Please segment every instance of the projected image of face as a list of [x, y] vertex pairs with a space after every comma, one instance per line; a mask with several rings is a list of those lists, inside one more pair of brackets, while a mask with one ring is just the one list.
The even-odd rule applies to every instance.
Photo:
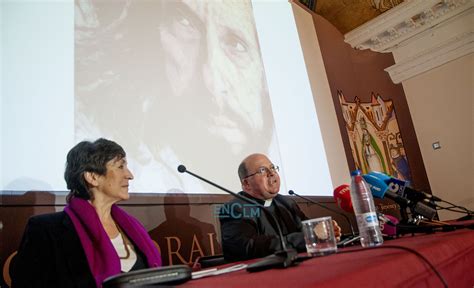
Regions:
[[[165, 8], [164, 22], [159, 29], [165, 56], [165, 68], [173, 93], [175, 97], [186, 97], [197, 92], [191, 89], [197, 77], [208, 95], [208, 104], [215, 106], [208, 116], [213, 125], [209, 127], [209, 133], [222, 135], [231, 143], [243, 145], [248, 141], [247, 136], [238, 126], [246, 125], [253, 130], [262, 130], [264, 123], [262, 112], [262, 96], [266, 88], [260, 55], [250, 3], [245, 1], [227, 2], [185, 1], [168, 3]], [[226, 110], [230, 110], [241, 118], [233, 119], [229, 117]]]
[[191, 102], [186, 111], [199, 117], [204, 123], [208, 134], [225, 139], [231, 145], [233, 152], [238, 153], [251, 141], [252, 131], [263, 132], [265, 122], [263, 110], [268, 109], [269, 101], [263, 101], [262, 97], [268, 97], [263, 68], [250, 2], [242, 1], [179, 1], [165, 2], [163, 9], [163, 23], [158, 27], [164, 55], [165, 72], [169, 82], [171, 93], [180, 106], [187, 106], [182, 101]]
[[[250, 1], [126, 1], [121, 4], [91, 0], [88, 5], [76, 3], [76, 28], [76, 60], [83, 64], [76, 72], [76, 119], [88, 114], [86, 123], [94, 127], [88, 131], [104, 131], [131, 143], [131, 148], [127, 147], [131, 164], [134, 158], [137, 165], [143, 167], [143, 178], [148, 173], [145, 169], [154, 169], [154, 177], [161, 177], [163, 185], [170, 189], [180, 187], [169, 173], [176, 174], [176, 164], [182, 163], [197, 169], [205, 175], [214, 175], [220, 170], [223, 176], [221, 183], [234, 183], [236, 166], [245, 155], [256, 152], [268, 152], [273, 137], [273, 119], [252, 9]], [[105, 101], [116, 109], [111, 113], [93, 108]], [[131, 121], [122, 123], [119, 114], [123, 112]], [[140, 182], [140, 170], [135, 167], [136, 182]], [[88, 25], [84, 25], [85, 19], [97, 27], [93, 29]], [[120, 127], [114, 126], [113, 117], [119, 120]], [[99, 73], [95, 78], [91, 77], [91, 72]]]

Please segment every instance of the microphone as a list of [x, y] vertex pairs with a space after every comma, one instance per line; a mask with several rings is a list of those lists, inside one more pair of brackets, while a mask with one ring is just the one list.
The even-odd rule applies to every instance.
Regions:
[[385, 235], [389, 237], [393, 237], [397, 236], [397, 228], [399, 221], [397, 218], [391, 215], [387, 215], [380, 213], [378, 213], [379, 223], [382, 223], [381, 227], [381, 231], [383, 235]]
[[443, 202], [458, 208], [462, 210], [455, 211], [461, 213], [466, 213], [468, 218], [474, 213], [464, 207], [462, 207], [457, 205], [433, 195], [423, 191], [419, 191], [409, 187], [409, 183], [410, 182], [388, 176], [380, 172], [373, 171], [369, 173], [377, 176], [378, 177], [383, 177], [388, 185], [390, 190], [395, 193], [409, 200], [413, 203], [415, 203], [411, 208], [413, 212], [431, 220], [435, 217], [437, 212], [436, 207], [443, 209], [447, 209], [434, 202]]
[[[350, 186], [346, 184], [342, 184], [334, 189], [334, 198], [337, 200], [338, 206], [348, 212], [354, 213], [351, 200], [350, 193]], [[382, 233], [388, 236], [392, 237], [396, 235], [396, 226], [399, 222], [397, 218], [377, 212], [378, 220], [379, 218], [379, 223], [384, 223], [387, 225], [381, 225]]]
[[283, 236], [282, 230], [275, 216], [269, 211], [265, 209], [263, 205], [251, 199], [245, 197], [237, 193], [231, 191], [219, 185], [196, 174], [190, 171], [183, 165], [179, 165], [177, 168], [178, 172], [183, 173], [187, 173], [205, 182], [226, 192], [243, 201], [254, 205], [259, 207], [269, 216], [270, 216], [276, 225], [278, 232], [282, 249], [283, 250], [277, 251], [271, 255], [264, 257], [261, 261], [248, 265], [246, 269], [250, 272], [255, 272], [264, 270], [275, 267], [284, 268], [288, 267], [296, 263], [297, 259], [297, 251], [293, 249], [287, 248], [286, 242]]
[[179, 165], [178, 168], [177, 168], [180, 173], [182, 173], [186, 172], [186, 167], [183, 165]]
[[390, 190], [388, 185], [386, 184], [384, 180], [388, 180], [391, 178], [386, 175], [382, 173], [377, 173], [379, 172], [373, 173], [372, 172], [362, 176], [368, 185], [371, 192], [373, 196], [377, 198], [382, 199], [386, 196], [394, 201], [399, 204], [401, 217], [406, 223], [408, 220], [408, 215], [406, 209], [410, 203], [408, 199], [401, 197], [396, 193]]
[[413, 201], [416, 200], [420, 201], [426, 199], [430, 201], [444, 201], [438, 197], [428, 193], [421, 191], [416, 190], [410, 187], [409, 186], [409, 182], [397, 178], [391, 177], [383, 173], [375, 171], [372, 171], [367, 174], [372, 175], [378, 178], [383, 180], [389, 187], [390, 191], [394, 192], [401, 196], [409, 199]]
[[407, 186], [407, 182], [396, 178], [394, 178], [379, 172], [372, 171], [369, 174], [363, 175], [364, 180], [368, 183], [374, 197], [383, 199], [384, 194], [388, 198], [393, 200], [400, 205], [404, 209], [401, 209], [402, 218], [407, 219], [406, 211], [406, 207], [409, 207], [412, 212], [432, 220], [436, 215], [436, 209], [420, 201], [427, 199], [424, 195], [425, 193], [418, 192], [414, 193], [415, 197], [410, 197], [406, 192], [416, 191]]
[[[352, 238], [347, 238], [338, 244], [343, 246], [350, 243], [346, 243], [355, 238], [358, 237], [355, 232], [354, 228], [349, 218], [344, 214], [338, 211], [320, 203], [309, 198], [300, 195], [296, 193], [292, 190], [287, 191], [291, 195], [293, 195], [312, 203], [317, 205], [325, 209], [342, 216], [345, 218], [349, 225], [351, 230], [351, 234]], [[352, 203], [351, 206], [352, 208]]]
[[382, 199], [386, 197], [393, 200], [402, 207], [406, 207], [410, 204], [410, 200], [402, 197], [398, 194], [390, 191], [389, 186], [382, 180], [372, 174], [366, 174], [362, 176], [368, 185], [370, 189], [373, 196], [377, 198]]
[[351, 199], [350, 190], [350, 186], [347, 184], [342, 184], [334, 189], [333, 193], [334, 199], [335, 199], [338, 206], [338, 207], [347, 212], [354, 214], [354, 211]]

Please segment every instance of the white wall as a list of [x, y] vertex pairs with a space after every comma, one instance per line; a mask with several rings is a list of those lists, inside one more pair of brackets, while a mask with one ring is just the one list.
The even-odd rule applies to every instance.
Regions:
[[[474, 120], [473, 116], [474, 106], [473, 100], [474, 94], [474, 78], [473, 74], [474, 60], [474, 54], [470, 54], [407, 80], [402, 83], [404, 88], [427, 173], [433, 194], [445, 200], [465, 207], [474, 211], [474, 187], [472, 183], [474, 175], [474, 144], [473, 140], [474, 130]], [[441, 220], [460, 218], [462, 214], [441, 211], [439, 215]], [[441, 149], [435, 151], [432, 147], [432, 142], [440, 141]]]
[[295, 18], [300, 40], [311, 85], [315, 105], [322, 135], [332, 181], [333, 187], [336, 187], [344, 183], [350, 183], [349, 169], [335, 110], [327, 76], [312, 15], [296, 4], [292, 4]]
[[[474, 8], [473, 1], [455, 1], [439, 4], [439, 1], [406, 1], [346, 34], [345, 39], [351, 46], [384, 53], [392, 52], [396, 64], [385, 69], [390, 75], [394, 83], [402, 83], [404, 89], [427, 174], [433, 194], [449, 202], [474, 210], [474, 190], [471, 182], [474, 175], [473, 136], [474, 127], [473, 107], [474, 32]], [[443, 220], [460, 218], [463, 214], [440, 211], [439, 216]], [[441, 149], [433, 151], [432, 144], [437, 141], [441, 142]]]
[[[394, 46], [394, 58], [406, 80], [402, 83], [404, 88], [427, 174], [433, 194], [449, 202], [474, 210], [474, 189], [472, 183], [474, 172], [474, 145], [473, 141], [474, 127], [473, 105], [474, 91], [474, 56], [470, 42], [472, 31], [472, 10], [466, 10], [440, 25], [432, 27], [428, 25], [427, 31]], [[303, 50], [312, 51], [305, 54], [305, 61], [313, 90], [313, 94], [332, 176], [338, 175], [342, 178], [348, 169], [340, 136], [338, 126], [324, 67], [321, 57], [316, 33], [311, 16], [297, 5], [293, 5], [294, 12]], [[440, 211], [439, 216], [443, 220], [460, 218], [463, 214]], [[370, 36], [371, 30], [378, 27], [371, 26], [359, 33]], [[431, 144], [439, 140], [442, 148], [434, 151]], [[424, 56], [424, 63], [418, 64], [417, 58]], [[429, 70], [423, 73], [419, 72], [420, 65]], [[410, 63], [405, 60], [414, 58]], [[409, 69], [414, 69], [416, 73]]]

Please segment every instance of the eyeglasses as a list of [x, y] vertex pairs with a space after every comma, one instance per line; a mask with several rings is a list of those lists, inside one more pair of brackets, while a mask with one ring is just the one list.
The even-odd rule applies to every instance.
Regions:
[[243, 178], [241, 179], [245, 179], [253, 176], [257, 174], [263, 175], [267, 175], [271, 173], [276, 173], [279, 171], [279, 167], [275, 165], [272, 164], [270, 167], [271, 168], [264, 167], [266, 166], [259, 167], [256, 172], [246, 176]]

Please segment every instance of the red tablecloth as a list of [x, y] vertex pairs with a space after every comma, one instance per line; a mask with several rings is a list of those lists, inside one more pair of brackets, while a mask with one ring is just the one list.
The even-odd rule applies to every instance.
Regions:
[[[186, 282], [182, 286], [189, 287], [330, 287], [443, 287], [442, 283], [430, 267], [421, 259], [412, 253], [395, 248], [389, 248], [389, 246], [399, 246], [413, 249], [423, 255], [435, 268], [442, 276], [450, 287], [474, 287], [474, 231], [469, 229], [463, 229], [451, 232], [441, 232], [405, 237], [384, 242], [381, 249], [370, 249], [351, 248], [339, 249], [338, 253], [329, 256], [314, 258], [301, 263], [296, 266], [285, 269], [274, 269], [261, 272], [252, 273], [242, 270], [226, 274], [193, 280]], [[246, 263], [252, 263], [257, 260], [253, 260]]]

